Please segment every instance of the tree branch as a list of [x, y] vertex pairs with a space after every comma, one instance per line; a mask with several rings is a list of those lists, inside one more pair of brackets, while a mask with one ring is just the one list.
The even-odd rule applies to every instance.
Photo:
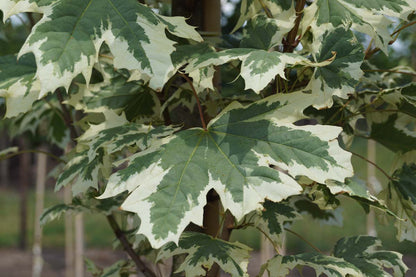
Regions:
[[283, 229], [286, 230], [286, 231], [291, 233], [299, 238], [305, 242], [311, 247], [318, 252], [322, 254], [324, 254], [320, 249], [315, 246], [310, 242], [307, 240], [302, 236], [296, 232], [290, 229], [286, 228]]
[[61, 163], [66, 163], [66, 161], [51, 153], [46, 151], [38, 150], [20, 150], [22, 151], [18, 151], [18, 152], [3, 156], [0, 156], [0, 161], [3, 160], [5, 160], [13, 157], [16, 156], [27, 153], [34, 153], [43, 154], [54, 159], [55, 160]]
[[299, 0], [296, 2], [296, 6], [295, 8], [297, 16], [295, 22], [295, 24], [291, 31], [288, 34], [286, 38], [283, 43], [284, 47], [283, 52], [293, 52], [293, 51], [297, 46], [299, 42], [297, 38], [297, 34], [299, 29], [299, 27], [303, 13], [304, 5], [305, 7], [306, 0]]
[[371, 164], [376, 168], [384, 175], [390, 180], [393, 180], [393, 178], [388, 174], [380, 167], [378, 165], [371, 161], [366, 158], [365, 157], [353, 152], [349, 151], [352, 154], [358, 157]]
[[115, 219], [113, 214], [107, 216], [107, 220], [109, 223], [113, 231], [117, 238], [121, 243], [125, 251], [127, 252], [134, 262], [139, 270], [147, 277], [156, 277], [156, 275], [149, 269], [146, 266], [141, 260], [139, 256], [135, 253], [130, 243], [123, 232], [122, 231], [119, 226]]
[[416, 76], [416, 73], [412, 72], [409, 72], [397, 70], [380, 69], [370, 69], [368, 70], [362, 70], [365, 72], [386, 72], [402, 74], [406, 75], [415, 76]]
[[[395, 36], [388, 44], [390, 45], [394, 43], [397, 39], [401, 31], [415, 24], [416, 24], [416, 21], [409, 22], [411, 23], [406, 24], [391, 34], [392, 38], [395, 34]], [[379, 52], [381, 49], [377, 47], [371, 50], [370, 50], [372, 42], [371, 40], [370, 44], [365, 52], [365, 56], [364, 59], [368, 59], [372, 57], [375, 53]]]
[[[146, 277], [156, 277], [156, 275], [141, 261], [140, 257], [136, 254], [128, 240], [125, 235], [121, 230], [116, 220], [115, 219], [113, 214], [107, 215], [107, 219], [113, 231], [117, 238], [120, 242], [125, 250], [136, 265], [137, 269], [141, 271]], [[76, 139], [79, 135], [73, 124], [73, 120], [71, 114], [67, 108], [63, 103], [63, 98], [61, 90], [57, 88], [56, 92], [60, 105], [62, 109], [64, 120], [66, 125], [70, 130], [70, 135], [73, 142], [76, 143]]]
[[201, 122], [202, 126], [205, 131], [207, 130], [207, 128], [203, 113], [202, 108], [200, 103], [199, 98], [195, 89], [193, 85], [193, 83], [187, 75], [181, 73], [180, 75], [184, 78], [191, 87], [192, 90], [197, 103], [198, 108]]
[[64, 100], [61, 89], [57, 89], [56, 92], [57, 97], [59, 101], [59, 103], [63, 113], [63, 118], [66, 125], [70, 130], [70, 136], [73, 142], [76, 142], [76, 138], [78, 137], [77, 129], [76, 131], [74, 124], [73, 126], [73, 120], [71, 115], [69, 111], [65, 105], [63, 103]]

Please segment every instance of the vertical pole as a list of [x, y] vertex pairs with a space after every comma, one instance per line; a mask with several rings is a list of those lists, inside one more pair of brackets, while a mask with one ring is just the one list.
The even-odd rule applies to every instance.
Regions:
[[33, 255], [32, 277], [41, 277], [42, 275], [43, 262], [42, 253], [42, 229], [40, 225], [40, 220], [39, 220], [44, 208], [44, 198], [45, 186], [47, 171], [47, 156], [40, 154], [37, 155], [36, 170], [36, 196], [35, 209], [34, 232]]
[[[370, 193], [373, 194], [375, 193], [374, 186], [374, 182], [377, 182], [376, 175], [375, 167], [369, 163], [367, 163], [367, 187]], [[375, 217], [374, 210], [370, 208], [370, 211], [367, 216], [366, 221], [366, 227], [367, 235], [372, 236], [377, 236], [377, 232], [375, 226]], [[375, 141], [371, 140], [368, 140], [367, 147], [367, 156], [368, 160], [375, 162], [376, 160], [376, 145]]]
[[[2, 160], [0, 163], [0, 186], [3, 187], [7, 187], [9, 183], [9, 170], [8, 172], [9, 159], [5, 159], [7, 160]], [[0, 131], [0, 149], [5, 149], [9, 146], [7, 144], [8, 140], [7, 133], [3, 130], [4, 131]]]
[[[25, 250], [27, 246], [27, 190], [30, 180], [30, 175], [31, 171], [30, 164], [30, 159], [31, 157], [29, 153], [20, 155], [19, 159], [19, 184], [20, 206], [20, 224], [19, 241], [18, 245], [20, 250]], [[19, 141], [19, 145], [21, 149], [25, 149], [27, 145], [23, 137]]]
[[84, 275], [84, 226], [83, 215], [82, 213], [78, 213], [75, 217], [75, 271], [75, 277], [83, 277]]
[[[74, 277], [74, 232], [73, 215], [69, 213], [66, 213], [65, 216], [65, 277]], [[71, 188], [67, 185], [64, 189], [64, 202], [68, 204], [71, 203], [72, 199], [72, 195]]]

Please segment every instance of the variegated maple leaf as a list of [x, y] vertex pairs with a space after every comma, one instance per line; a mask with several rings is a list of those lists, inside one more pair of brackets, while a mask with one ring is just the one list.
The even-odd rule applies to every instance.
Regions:
[[[178, 246], [173, 243], [169, 243], [160, 249], [158, 255], [157, 260], [161, 260], [166, 259], [175, 255], [188, 254], [182, 264], [178, 269], [177, 272], [185, 271], [186, 276], [192, 277], [195, 276], [202, 276], [211, 268], [214, 263], [218, 264], [222, 270], [234, 276], [248, 277], [247, 268], [250, 248], [238, 242], [233, 243], [221, 240], [202, 233], [184, 232], [179, 241]], [[196, 246], [195, 242], [199, 242]]]
[[[263, 101], [246, 107], [234, 104], [209, 123], [208, 129], [194, 128], [179, 132], [161, 141], [159, 148], [151, 148], [129, 157], [128, 167], [112, 175], [101, 198], [110, 197], [127, 190], [131, 192], [122, 206], [123, 209], [137, 213], [142, 221], [138, 232], [146, 235], [153, 247], [157, 248], [170, 241], [177, 242], [184, 228], [191, 222], [202, 225], [203, 209], [206, 202], [206, 193], [211, 189], [215, 189], [219, 195], [224, 206], [239, 220], [246, 214], [260, 207], [265, 198], [278, 202], [289, 196], [300, 193], [301, 189], [294, 177], [304, 175], [315, 181], [324, 182], [328, 179], [343, 180], [352, 174], [350, 155], [339, 147], [336, 139], [341, 130], [337, 127], [329, 126], [298, 126], [288, 123], [281, 123], [276, 120], [280, 107], [284, 112], [286, 103]], [[288, 172], [288, 175], [269, 167], [274, 164]], [[267, 114], [274, 114], [277, 116], [268, 118]]]
[[135, 0], [110, 0], [106, 1], [98, 0], [63, 0], [59, 1], [27, 0], [22, 1], [14, 0], [3, 0], [0, 8], [7, 17], [16, 13], [30, 11], [39, 12], [45, 14], [42, 18], [34, 27], [30, 35], [21, 50], [20, 55], [30, 52], [34, 53], [38, 67], [36, 75], [41, 85], [41, 96], [60, 87], [68, 88], [74, 77], [81, 73], [89, 83], [93, 65], [98, 61], [98, 52], [101, 46], [105, 42], [114, 56], [114, 67], [119, 68], [125, 68], [129, 70], [137, 70], [150, 77], [150, 86], [156, 89], [161, 88], [175, 69], [169, 56], [174, 50], [175, 42], [167, 38], [165, 30], [179, 37], [193, 39], [200, 42], [201, 38], [194, 28], [185, 23], [185, 19], [181, 17], [166, 17], [155, 14], [151, 9]]
[[16, 55], [2, 56], [0, 58], [0, 97], [4, 97], [6, 101], [6, 113], [5, 117], [10, 118], [26, 112], [32, 108], [32, 104], [39, 98], [40, 86], [39, 80], [35, 77], [36, 69], [36, 64], [33, 55], [29, 55], [22, 56], [18, 62]]

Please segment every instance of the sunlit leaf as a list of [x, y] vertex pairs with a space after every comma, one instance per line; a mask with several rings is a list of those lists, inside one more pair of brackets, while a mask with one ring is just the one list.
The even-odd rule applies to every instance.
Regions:
[[[282, 124], [272, 119], [264, 119], [266, 113], [273, 113], [283, 104], [264, 102], [245, 107], [235, 105], [210, 122], [207, 130], [196, 128], [186, 130], [161, 140], [160, 148], [151, 148], [128, 158], [130, 162], [127, 168], [119, 171], [111, 176], [105, 192], [101, 197], [109, 197], [126, 190], [132, 192], [123, 205], [123, 209], [137, 213], [142, 222], [138, 232], [146, 235], [153, 246], [158, 247], [169, 241], [177, 241], [183, 229], [191, 222], [201, 225], [206, 192], [214, 188], [220, 196], [225, 209], [229, 209], [236, 218], [240, 219], [246, 214], [260, 207], [265, 197], [273, 201], [280, 201], [288, 196], [298, 194], [301, 188], [291, 176], [304, 175], [321, 183], [328, 179], [343, 180], [351, 174], [350, 154], [339, 148], [336, 138], [340, 132], [339, 128], [331, 126], [297, 126], [287, 123]], [[288, 172], [288, 175], [269, 167], [274, 164]]]

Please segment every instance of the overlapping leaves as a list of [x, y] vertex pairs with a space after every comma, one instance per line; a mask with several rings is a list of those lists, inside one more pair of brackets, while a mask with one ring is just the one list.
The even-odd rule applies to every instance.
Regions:
[[[177, 271], [178, 272], [185, 271], [186, 276], [202, 276], [211, 268], [214, 263], [217, 263], [221, 269], [233, 276], [248, 276], [247, 271], [248, 261], [250, 248], [238, 242], [233, 243], [214, 238], [208, 235], [200, 233], [184, 232], [179, 241], [178, 246], [174, 243], [169, 243], [161, 248], [158, 254], [157, 260], [165, 259], [175, 255], [186, 254], [188, 255]], [[197, 240], [198, 244], [194, 244]]]
[[[391, 88], [367, 94], [364, 101], [367, 113], [366, 118], [370, 127], [369, 136], [393, 151], [404, 154], [404, 153], [416, 150], [416, 127], [415, 123], [416, 119], [416, 85], [413, 83], [399, 87]], [[384, 130], [389, 129], [389, 136], [385, 136]]]
[[186, 24], [184, 18], [174, 17], [170, 18], [157, 15], [149, 8], [133, 0], [113, 0], [103, 1], [99, 0], [55, 1], [32, 1], [28, 3], [24, 1], [13, 1], [7, 0], [0, 8], [9, 15], [13, 13], [27, 11], [35, 11], [44, 13], [44, 17], [37, 23], [20, 52], [21, 55], [30, 52], [34, 53], [38, 65], [37, 76], [41, 85], [41, 96], [60, 87], [68, 88], [72, 80], [79, 74], [83, 74], [88, 83], [90, 78], [93, 65], [97, 62], [99, 49], [103, 42], [107, 44], [114, 56], [114, 67], [132, 70], [138, 70], [144, 74], [150, 76], [150, 86], [157, 89], [163, 86], [174, 69], [170, 56], [174, 49], [174, 41], [168, 39], [165, 33], [165, 29], [177, 36], [201, 41], [199, 34], [190, 26]]
[[147, 125], [130, 123], [118, 126], [106, 126], [109, 128], [100, 130], [100, 127], [95, 126], [98, 130], [85, 133], [80, 139], [80, 143], [89, 146], [88, 149], [74, 152], [73, 156], [64, 169], [64, 172], [58, 177], [55, 189], [57, 190], [73, 182], [73, 190], [74, 194], [86, 191], [89, 187], [98, 188], [98, 183], [100, 176], [104, 177], [108, 177], [111, 172], [111, 164], [112, 160], [111, 155], [128, 147], [135, 147], [139, 149], [146, 149], [159, 138], [164, 137], [171, 134], [176, 129], [168, 127], [162, 127], [154, 128]]
[[269, 276], [287, 276], [293, 268], [298, 267], [300, 271], [304, 265], [312, 268], [316, 271], [316, 276], [321, 276], [321, 274], [331, 277], [342, 277], [350, 275], [353, 276], [361, 276], [358, 268], [342, 259], [335, 257], [322, 254], [308, 253], [301, 254], [288, 256], [276, 256], [263, 265], [260, 275], [267, 271]]
[[363, 73], [360, 67], [364, 59], [363, 48], [361, 44], [356, 39], [351, 31], [343, 28], [338, 28], [324, 33], [322, 39], [323, 41], [315, 57], [318, 62], [322, 62], [329, 59], [335, 54], [336, 56], [332, 63], [326, 66], [316, 68], [313, 76], [306, 89], [311, 89], [314, 98], [313, 103], [314, 107], [319, 108], [331, 107], [333, 103], [332, 96], [337, 96], [342, 98], [346, 98], [355, 91], [355, 87]]
[[362, 276], [371, 277], [386, 276], [385, 268], [393, 270], [393, 276], [404, 276], [408, 268], [407, 267], [402, 260], [402, 255], [396, 252], [392, 251], [377, 250], [381, 245], [381, 241], [375, 237], [365, 236], [344, 238], [338, 241], [334, 248], [333, 256], [341, 258], [360, 269]]
[[404, 276], [408, 268], [402, 261], [402, 255], [396, 252], [390, 251], [376, 250], [381, 244], [377, 238], [366, 236], [358, 236], [356, 237], [350, 237], [339, 240], [334, 248], [333, 255], [329, 256], [319, 253], [306, 253], [288, 256], [276, 256], [263, 265], [260, 275], [267, 270], [270, 276], [286, 276], [293, 268], [298, 267], [301, 271], [303, 266], [312, 267], [316, 272], [317, 277], [324, 273], [330, 277], [359, 276], [369, 277], [388, 276], [384, 269], [392, 269], [394, 276]]
[[201, 75], [201, 70], [205, 68], [209, 68], [213, 66], [224, 64], [234, 60], [239, 60], [242, 62], [241, 67], [241, 76], [245, 82], [245, 89], [251, 89], [258, 93], [267, 86], [270, 81], [274, 79], [276, 75], [278, 75], [285, 79], [285, 71], [286, 66], [300, 64], [314, 66], [318, 65], [313, 63], [306, 58], [300, 55], [291, 53], [269, 52], [264, 50], [245, 48], [237, 48], [235, 49], [230, 49], [219, 52], [213, 52], [202, 55], [196, 59], [192, 59], [189, 64], [184, 70], [192, 76], [196, 74], [196, 79], [208, 79], [206, 88], [212, 88], [212, 82], [213, 74], [209, 74], [205, 76]]
[[283, 233], [284, 229], [284, 224], [294, 221], [301, 218], [294, 207], [292, 207], [287, 203], [277, 203], [267, 200], [263, 204], [263, 209], [254, 211], [245, 216], [242, 224], [246, 224], [249, 226], [253, 226], [261, 231], [269, 239], [272, 244], [276, 247], [281, 244], [281, 237]]
[[13, 117], [26, 112], [32, 108], [32, 105], [38, 98], [40, 90], [40, 84], [38, 80], [35, 76], [36, 70], [36, 64], [33, 55], [28, 54], [20, 58], [18, 62], [15, 55], [1, 56], [0, 59], [0, 97], [5, 97], [7, 110], [5, 117]]
[[376, 46], [386, 51], [388, 44], [391, 39], [388, 29], [388, 27], [391, 22], [387, 17], [393, 17], [405, 20], [409, 14], [416, 10], [416, 3], [412, 0], [374, 0], [370, 1], [326, 0], [317, 0], [304, 10], [304, 17], [301, 24], [303, 31], [311, 29], [314, 36], [314, 42], [312, 46], [315, 50], [318, 49], [322, 41], [322, 35], [338, 27], [348, 28], [350, 27], [358, 31], [366, 34], [373, 38]]
[[289, 0], [242, 0], [241, 5], [240, 12], [240, 16], [234, 28], [234, 31], [241, 27], [248, 19], [251, 19], [261, 12], [263, 12], [269, 16], [274, 18], [271, 20], [275, 22], [275, 26], [279, 26], [284, 28], [288, 31], [293, 27], [295, 22], [296, 14], [293, 3], [293, 1]]
[[388, 188], [380, 193], [380, 197], [385, 200], [389, 208], [397, 214], [402, 220], [396, 220], [395, 225], [397, 229], [397, 237], [400, 241], [405, 240], [416, 241], [416, 168], [416, 164], [404, 164], [403, 167], [395, 171], [393, 175], [393, 179], [389, 182]]
[[[298, 194], [302, 189], [291, 176], [304, 175], [321, 183], [327, 179], [342, 180], [351, 175], [350, 154], [340, 148], [336, 140], [340, 129], [332, 126], [308, 126], [300, 127], [287, 123], [281, 124], [272, 119], [265, 119], [267, 113], [278, 114], [279, 107], [283, 109], [286, 103], [264, 101], [259, 104], [253, 104], [247, 107], [234, 104], [210, 123], [207, 130], [195, 128], [182, 131], [161, 141], [160, 147], [146, 150], [128, 158], [130, 162], [127, 168], [119, 171], [110, 177], [106, 190], [101, 197], [111, 197], [127, 189], [131, 193], [122, 206], [123, 209], [137, 213], [142, 223], [138, 232], [146, 235], [153, 246], [158, 247], [169, 241], [177, 241], [182, 231], [191, 222], [202, 225], [203, 207], [206, 202], [205, 194], [211, 189], [215, 189], [220, 196], [225, 209], [229, 209], [236, 218], [240, 219], [246, 214], [260, 207], [265, 197], [273, 201], [279, 201], [291, 195]], [[269, 167], [274, 164], [287, 171], [288, 175]]]

